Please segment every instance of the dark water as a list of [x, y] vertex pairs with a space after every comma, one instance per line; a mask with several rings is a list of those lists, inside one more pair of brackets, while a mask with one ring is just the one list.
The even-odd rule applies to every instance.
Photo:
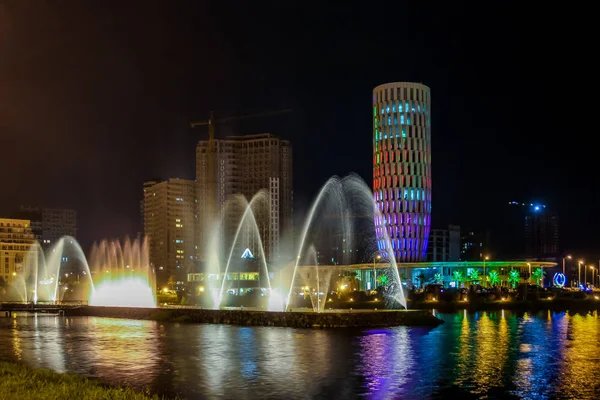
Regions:
[[570, 315], [562, 313], [519, 314], [506, 312], [440, 314], [447, 323], [435, 329], [401, 327], [367, 331], [305, 330], [282, 328], [251, 328], [217, 325], [164, 324], [155, 322], [97, 318], [68, 318], [51, 316], [0, 318], [0, 358], [18, 360], [32, 366], [99, 377], [108, 382], [124, 383], [168, 395], [179, 394], [186, 398], [286, 399], [295, 398], [459, 398], [554, 398], [591, 399], [600, 397], [600, 318], [596, 315]]

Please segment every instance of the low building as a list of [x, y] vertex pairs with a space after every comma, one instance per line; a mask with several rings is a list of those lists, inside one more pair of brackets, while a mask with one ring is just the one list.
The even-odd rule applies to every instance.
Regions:
[[433, 262], [460, 261], [461, 239], [461, 235], [460, 226], [456, 225], [449, 225], [448, 229], [432, 229], [430, 232], [430, 236], [427, 249], [427, 261]]
[[17, 214], [17, 218], [30, 220], [31, 225], [31, 229], [36, 240], [45, 248], [49, 247], [65, 236], [77, 237], [77, 215], [75, 211], [70, 209], [45, 208], [37, 207], [21, 206]]
[[[518, 271], [518, 276], [521, 282], [533, 281], [531, 276], [539, 268], [543, 271], [556, 266], [556, 262], [526, 261], [478, 261], [472, 262], [453, 261], [445, 262], [397, 263], [398, 273], [405, 288], [416, 288], [423, 287], [428, 284], [438, 283], [445, 287], [467, 287], [471, 284], [483, 283], [485, 277], [491, 276], [491, 272], [495, 270], [498, 281], [497, 285], [507, 287], [511, 285], [509, 278], [512, 270]], [[363, 291], [372, 290], [388, 283], [393, 278], [390, 263], [374, 263], [333, 266], [319, 266], [320, 274], [324, 275], [327, 271], [332, 279], [346, 282], [351, 275], [355, 284], [352, 290]], [[317, 266], [304, 265], [298, 267], [297, 276], [294, 286], [299, 290], [306, 284], [315, 273]], [[545, 276], [542, 281], [543, 286], [552, 286], [552, 276]], [[338, 282], [332, 282], [332, 288], [338, 287]], [[476, 275], [480, 277], [476, 280], [471, 278]], [[386, 277], [385, 281], [381, 277]]]
[[12, 219], [0, 218], [0, 249], [1, 253], [0, 260], [0, 278], [5, 283], [12, 284], [18, 275], [24, 272], [24, 264], [27, 255], [35, 241], [34, 235], [31, 229], [31, 224], [29, 220], [19, 219]]

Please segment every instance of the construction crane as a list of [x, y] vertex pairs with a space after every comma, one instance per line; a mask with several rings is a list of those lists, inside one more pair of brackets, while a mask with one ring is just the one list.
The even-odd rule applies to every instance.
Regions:
[[246, 119], [263, 117], [281, 114], [291, 112], [293, 109], [283, 109], [281, 110], [277, 110], [260, 113], [251, 114], [239, 116], [234, 116], [226, 117], [215, 120], [213, 111], [210, 112], [208, 120], [204, 121], [193, 122], [190, 124], [191, 128], [208, 125], [209, 135], [209, 142], [214, 141], [214, 133], [215, 125], [235, 121]]
[[230, 116], [214, 120], [214, 112], [210, 110], [209, 119], [205, 121], [192, 122], [189, 127], [194, 128], [204, 126], [208, 126], [209, 139], [207, 149], [207, 175], [206, 186], [207, 192], [206, 216], [203, 217], [204, 222], [211, 226], [214, 219], [217, 215], [216, 198], [216, 188], [217, 182], [216, 171], [217, 173], [216, 164], [215, 125], [228, 123], [233, 121], [270, 116], [291, 112], [293, 109], [282, 109], [273, 111], [237, 116]]

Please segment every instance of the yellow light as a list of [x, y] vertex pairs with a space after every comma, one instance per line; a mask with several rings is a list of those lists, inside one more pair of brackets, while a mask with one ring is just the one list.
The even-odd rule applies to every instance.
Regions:
[[205, 288], [202, 286], [200, 286], [199, 289], [200, 292], [204, 292]]
[[597, 300], [600, 299], [600, 297], [596, 295], [596, 296], [593, 297]]
[[350, 301], [353, 302], [353, 298], [350, 298]]
[[435, 301], [433, 302], [437, 301], [435, 297], [434, 298], [433, 296], [432, 301]]
[[163, 293], [168, 293], [168, 291], [169, 291], [167, 287], [164, 287], [163, 289]]
[[15, 276], [17, 275], [16, 272], [13, 272], [12, 275]]
[[503, 296], [501, 299], [501, 301], [505, 301], [506, 300]]
[[567, 258], [568, 259], [572, 259], [572, 256], [571, 255], [567, 255], [566, 259]]
[[373, 300], [376, 302], [379, 300], [376, 298]]
[[485, 260], [489, 260], [489, 256], [487, 256], [486, 255]]
[[464, 296], [463, 301], [467, 301], [468, 299], [469, 298], [465, 297]]

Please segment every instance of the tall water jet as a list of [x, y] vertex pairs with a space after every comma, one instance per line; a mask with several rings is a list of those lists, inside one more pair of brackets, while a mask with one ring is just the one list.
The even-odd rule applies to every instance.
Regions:
[[[343, 185], [345, 191], [345, 195], [350, 199], [349, 203], [353, 204], [355, 212], [368, 215], [373, 223], [377, 219], [384, 219], [374, 200], [373, 193], [366, 183], [358, 175], [352, 174], [344, 178]], [[387, 260], [390, 265], [385, 274], [390, 276], [391, 283], [385, 287], [387, 296], [400, 304], [406, 309], [407, 305], [397, 264], [393, 252], [386, 251], [386, 249], [391, 249], [392, 245], [387, 228], [382, 231], [384, 244], [378, 244], [377, 253], [383, 256]], [[374, 240], [376, 236], [374, 229], [372, 233]]]
[[[226, 278], [228, 274], [232, 260], [233, 254], [240, 237], [243, 227], [247, 227], [248, 231], [244, 236], [249, 242], [252, 238], [257, 241], [256, 246], [264, 275], [266, 280], [268, 292], [269, 296], [275, 295], [271, 287], [268, 267], [266, 261], [266, 256], [261, 236], [254, 214], [253, 207], [257, 207], [261, 204], [266, 207], [269, 207], [268, 194], [265, 190], [261, 190], [248, 202], [244, 196], [240, 195], [236, 196], [234, 200], [240, 205], [244, 211], [239, 221], [229, 252], [223, 275], [223, 279], [219, 296], [219, 304], [222, 304], [225, 287]], [[251, 247], [249, 243], [246, 244]]]
[[336, 266], [319, 265], [316, 248], [312, 244], [308, 250], [305, 258], [306, 267], [303, 267], [304, 271], [300, 274], [306, 286], [305, 291], [308, 291], [312, 306], [314, 312], [321, 312], [324, 310], [326, 303], [332, 274]]
[[91, 305], [100, 306], [156, 307], [156, 279], [154, 270], [150, 266], [148, 255], [148, 242], [146, 238], [141, 242], [136, 239], [133, 243], [127, 238], [122, 246], [119, 241], [103, 241], [98, 245], [93, 246], [91, 257], [91, 274], [95, 283], [95, 289], [91, 292], [89, 301]]
[[340, 179], [335, 176], [327, 181], [323, 186], [311, 206], [306, 220], [301, 233], [297, 256], [295, 258], [291, 281], [286, 301], [286, 308], [290, 307], [291, 297], [293, 291], [299, 263], [300, 263], [305, 247], [308, 234], [313, 225], [314, 220], [317, 212], [326, 199], [334, 204], [336, 212], [338, 212], [342, 223], [343, 236], [351, 241], [351, 232], [347, 231], [351, 228], [347, 222], [348, 215]]

